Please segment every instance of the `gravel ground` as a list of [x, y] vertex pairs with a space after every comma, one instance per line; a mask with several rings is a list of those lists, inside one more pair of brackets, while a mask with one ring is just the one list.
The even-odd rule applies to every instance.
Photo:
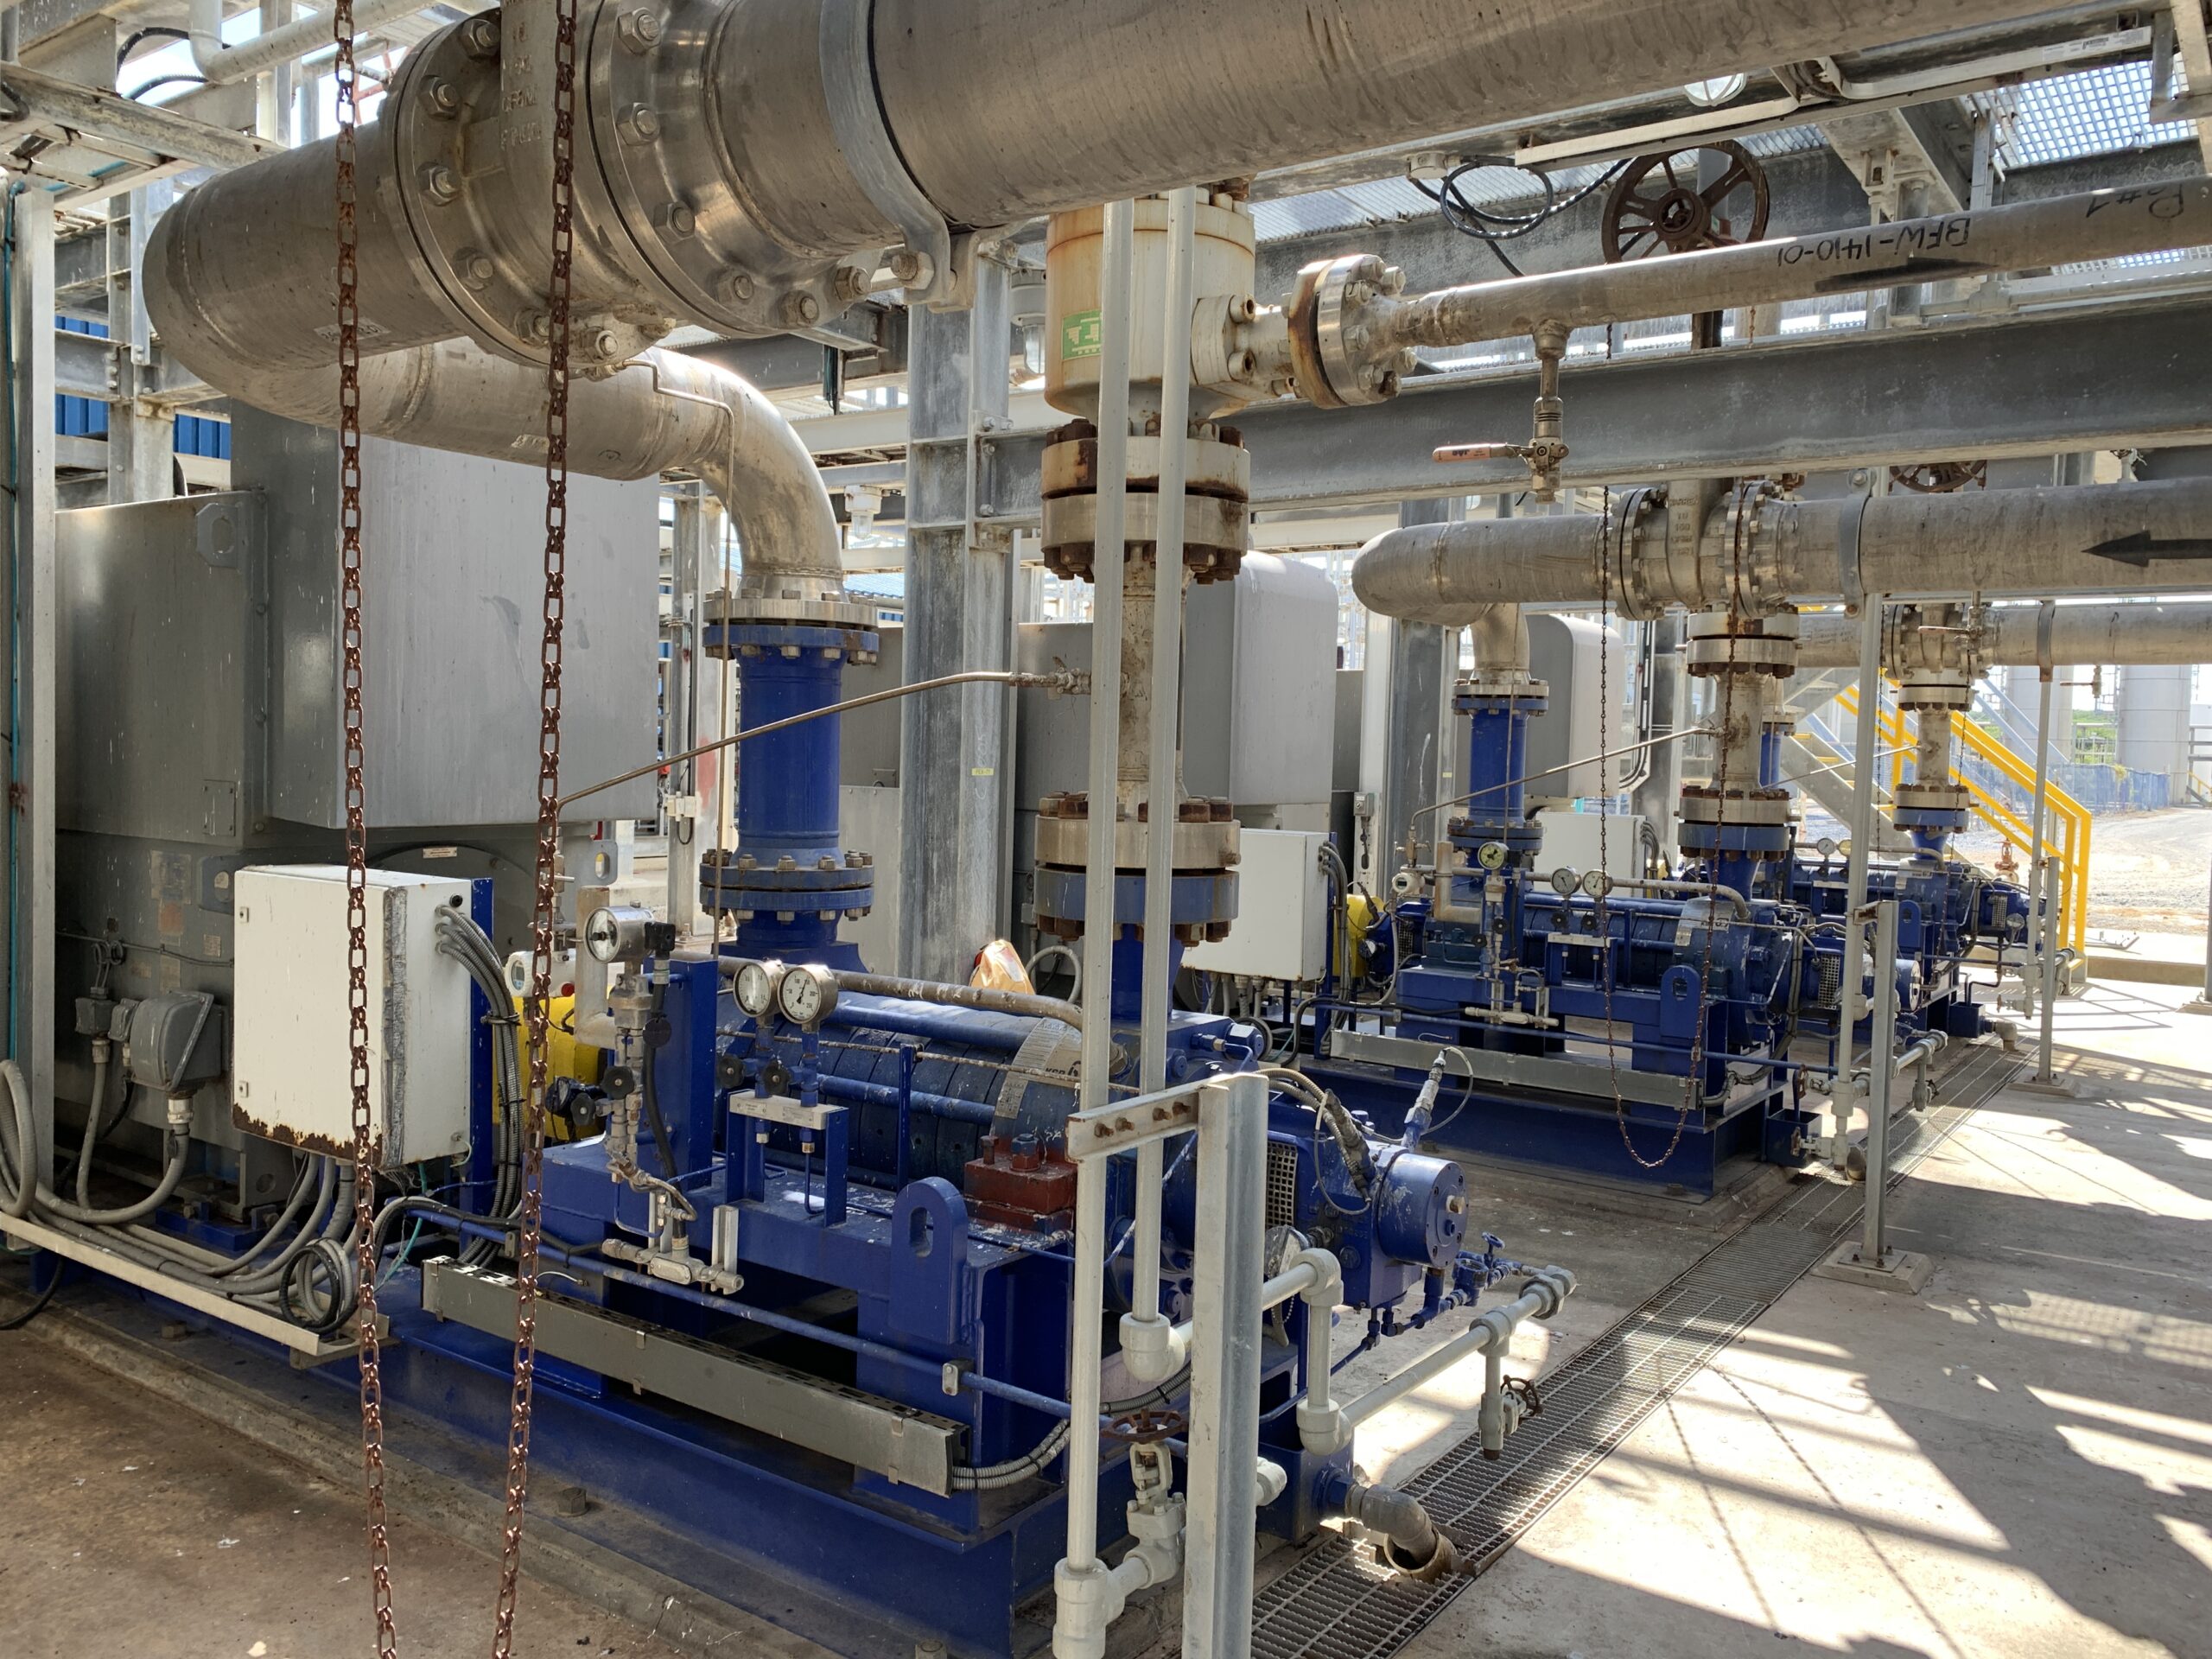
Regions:
[[[2208, 920], [2208, 871], [2212, 869], [2212, 810], [2176, 809], [2160, 812], [2104, 816], [2095, 819], [2091, 839], [2090, 925], [2101, 928], [2156, 932], [2201, 933]], [[1976, 830], [1958, 837], [1960, 852], [1986, 865], [1997, 858], [2002, 841], [1993, 831]], [[2014, 855], [2024, 865], [2025, 849], [2017, 849]]]

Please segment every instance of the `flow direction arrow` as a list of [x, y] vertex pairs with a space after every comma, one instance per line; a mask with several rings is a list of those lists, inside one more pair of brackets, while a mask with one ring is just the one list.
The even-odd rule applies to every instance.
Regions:
[[2088, 552], [2143, 569], [2154, 560], [2194, 560], [2212, 558], [2212, 539], [2190, 537], [2158, 537], [2146, 530], [2092, 546]]

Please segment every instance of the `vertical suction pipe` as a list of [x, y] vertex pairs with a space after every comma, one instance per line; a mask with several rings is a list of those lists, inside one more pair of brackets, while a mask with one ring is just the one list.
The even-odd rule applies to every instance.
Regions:
[[[1847, 1154], [1847, 1140], [1857, 1094], [1851, 1080], [1856, 1027], [1864, 1006], [1863, 983], [1866, 971], [1863, 931], [1855, 918], [1867, 902], [1869, 863], [1875, 832], [1882, 649], [1885, 609], [1885, 596], [1868, 593], [1861, 599], [1859, 669], [1859, 705], [1855, 730], [1854, 787], [1850, 828], [1851, 852], [1848, 864], [1847, 911], [1855, 920], [1845, 931], [1835, 1076], [1831, 1099], [1833, 1160], [1840, 1164]], [[1877, 976], [1893, 970], [1893, 964], [1877, 962], [1872, 968]]]
[[[1147, 848], [1141, 1030], [1141, 1090], [1153, 1093], [1166, 1086], [1167, 1041], [1173, 969], [1173, 846], [1179, 822], [1179, 727], [1185, 550], [1184, 520], [1191, 387], [1189, 346], [1193, 305], [1196, 190], [1186, 187], [1170, 193], [1161, 370], [1160, 450], [1153, 599]], [[1169, 1323], [1159, 1308], [1164, 1143], [1149, 1140], [1138, 1150], [1134, 1221], [1132, 1311], [1122, 1320], [1123, 1349], [1153, 1357], [1133, 1370], [1141, 1381], [1155, 1381], [1175, 1368], [1176, 1361], [1160, 1352]], [[1094, 561], [1115, 560], [1116, 551], [1102, 537]]]
[[[1080, 1101], [1085, 1110], [1109, 1102], [1114, 1046], [1110, 1006], [1116, 908], [1117, 774], [1128, 444], [1135, 205], [1124, 200], [1105, 208], [1102, 283], [1099, 456], [1092, 638], [1092, 683], [1084, 978], [1087, 1007], [1083, 1033]], [[1076, 1296], [1070, 1387], [1072, 1421], [1079, 1426], [1096, 1424], [1100, 1405], [1102, 1339], [1096, 1306], [1081, 1294], [1103, 1278], [1105, 1220], [1104, 1172], [1085, 1169], [1078, 1183]], [[1098, 1475], [1094, 1439], [1087, 1453], [1073, 1446], [1069, 1461], [1067, 1567], [1080, 1573], [1096, 1567]]]

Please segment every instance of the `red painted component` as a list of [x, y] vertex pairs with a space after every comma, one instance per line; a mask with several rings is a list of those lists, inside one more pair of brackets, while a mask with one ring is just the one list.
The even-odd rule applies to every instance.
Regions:
[[998, 1224], [1025, 1228], [1071, 1224], [1077, 1195], [1077, 1169], [1057, 1139], [1043, 1141], [1034, 1135], [987, 1137], [981, 1145], [979, 1156], [965, 1166], [964, 1190], [970, 1211], [979, 1219]]

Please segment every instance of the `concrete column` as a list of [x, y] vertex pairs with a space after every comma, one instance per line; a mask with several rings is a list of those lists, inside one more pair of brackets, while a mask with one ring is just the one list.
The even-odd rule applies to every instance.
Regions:
[[[1007, 272], [1001, 264], [979, 259], [976, 303], [968, 313], [911, 313], [905, 677], [907, 683], [953, 672], [1014, 667], [1014, 560], [1011, 532], [976, 522], [980, 441], [1007, 421], [1010, 388]], [[1010, 861], [1013, 699], [1002, 685], [969, 685], [906, 698], [902, 708], [899, 971], [912, 976], [965, 982], [975, 952], [1007, 931]]]

